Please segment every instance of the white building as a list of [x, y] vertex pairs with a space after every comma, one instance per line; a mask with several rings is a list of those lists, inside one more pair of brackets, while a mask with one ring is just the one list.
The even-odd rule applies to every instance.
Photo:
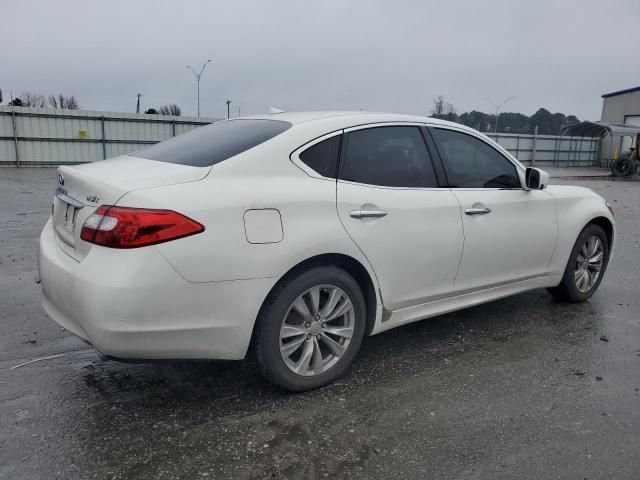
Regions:
[[[602, 96], [603, 102], [601, 122], [612, 125], [627, 125], [640, 127], [640, 86], [636, 87], [604, 94]], [[632, 144], [632, 138], [629, 134], [624, 136], [612, 137], [613, 142], [611, 146], [613, 153], [613, 158], [617, 158], [618, 155], [627, 151]], [[604, 151], [609, 150], [605, 148]]]

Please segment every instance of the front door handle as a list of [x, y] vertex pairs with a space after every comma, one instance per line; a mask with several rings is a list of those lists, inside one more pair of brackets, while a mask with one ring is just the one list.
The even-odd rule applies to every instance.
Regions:
[[366, 218], [378, 218], [386, 216], [388, 212], [381, 210], [355, 210], [350, 212], [350, 216], [357, 219]]
[[487, 214], [491, 212], [491, 209], [486, 207], [482, 207], [484, 208], [469, 208], [465, 210], [465, 214], [468, 215], [482, 215]]

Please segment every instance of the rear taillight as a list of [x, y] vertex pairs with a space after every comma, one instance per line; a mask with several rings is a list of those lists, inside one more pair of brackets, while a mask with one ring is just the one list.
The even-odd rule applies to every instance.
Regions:
[[82, 228], [80, 238], [85, 241], [102, 246], [114, 248], [136, 248], [161, 243], [196, 234], [205, 230], [204, 226], [189, 218], [174, 211], [136, 208], [102, 205], [86, 219]]

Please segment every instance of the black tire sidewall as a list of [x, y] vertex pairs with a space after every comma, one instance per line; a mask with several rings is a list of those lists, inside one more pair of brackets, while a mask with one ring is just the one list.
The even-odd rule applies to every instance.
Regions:
[[[606, 234], [602, 228], [594, 224], [588, 224], [582, 231], [578, 237], [572, 250], [563, 278], [563, 284], [570, 299], [578, 302], [586, 300], [592, 296], [597, 290], [604, 276], [608, 264], [609, 256], [609, 243]], [[596, 235], [601, 241], [603, 245], [604, 254], [602, 267], [598, 278], [594, 286], [588, 292], [580, 292], [575, 283], [575, 266], [580, 250], [588, 238]]]
[[[332, 382], [343, 375], [352, 362], [359, 348], [364, 335], [366, 319], [366, 304], [362, 293], [356, 281], [345, 270], [332, 266], [321, 266], [305, 271], [283, 283], [282, 287], [275, 289], [273, 297], [268, 299], [258, 319], [256, 345], [257, 359], [269, 380], [279, 386], [288, 390], [301, 391], [318, 388]], [[349, 297], [353, 305], [355, 319], [354, 332], [346, 352], [332, 368], [322, 374], [309, 377], [297, 375], [288, 368], [281, 356], [279, 344], [279, 336], [282, 320], [293, 302], [302, 293], [315, 286], [324, 284], [333, 285], [342, 289]]]
[[613, 175], [617, 177], [622, 177], [629, 176], [633, 174], [635, 170], [635, 165], [633, 165], [632, 161], [627, 159], [618, 159], [613, 162], [611, 168]]

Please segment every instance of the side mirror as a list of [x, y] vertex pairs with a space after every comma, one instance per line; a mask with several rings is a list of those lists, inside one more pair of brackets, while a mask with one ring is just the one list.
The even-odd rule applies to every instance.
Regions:
[[527, 167], [525, 174], [525, 182], [527, 190], [540, 190], [545, 189], [549, 182], [549, 177], [548, 173], [543, 170], [537, 168]]

